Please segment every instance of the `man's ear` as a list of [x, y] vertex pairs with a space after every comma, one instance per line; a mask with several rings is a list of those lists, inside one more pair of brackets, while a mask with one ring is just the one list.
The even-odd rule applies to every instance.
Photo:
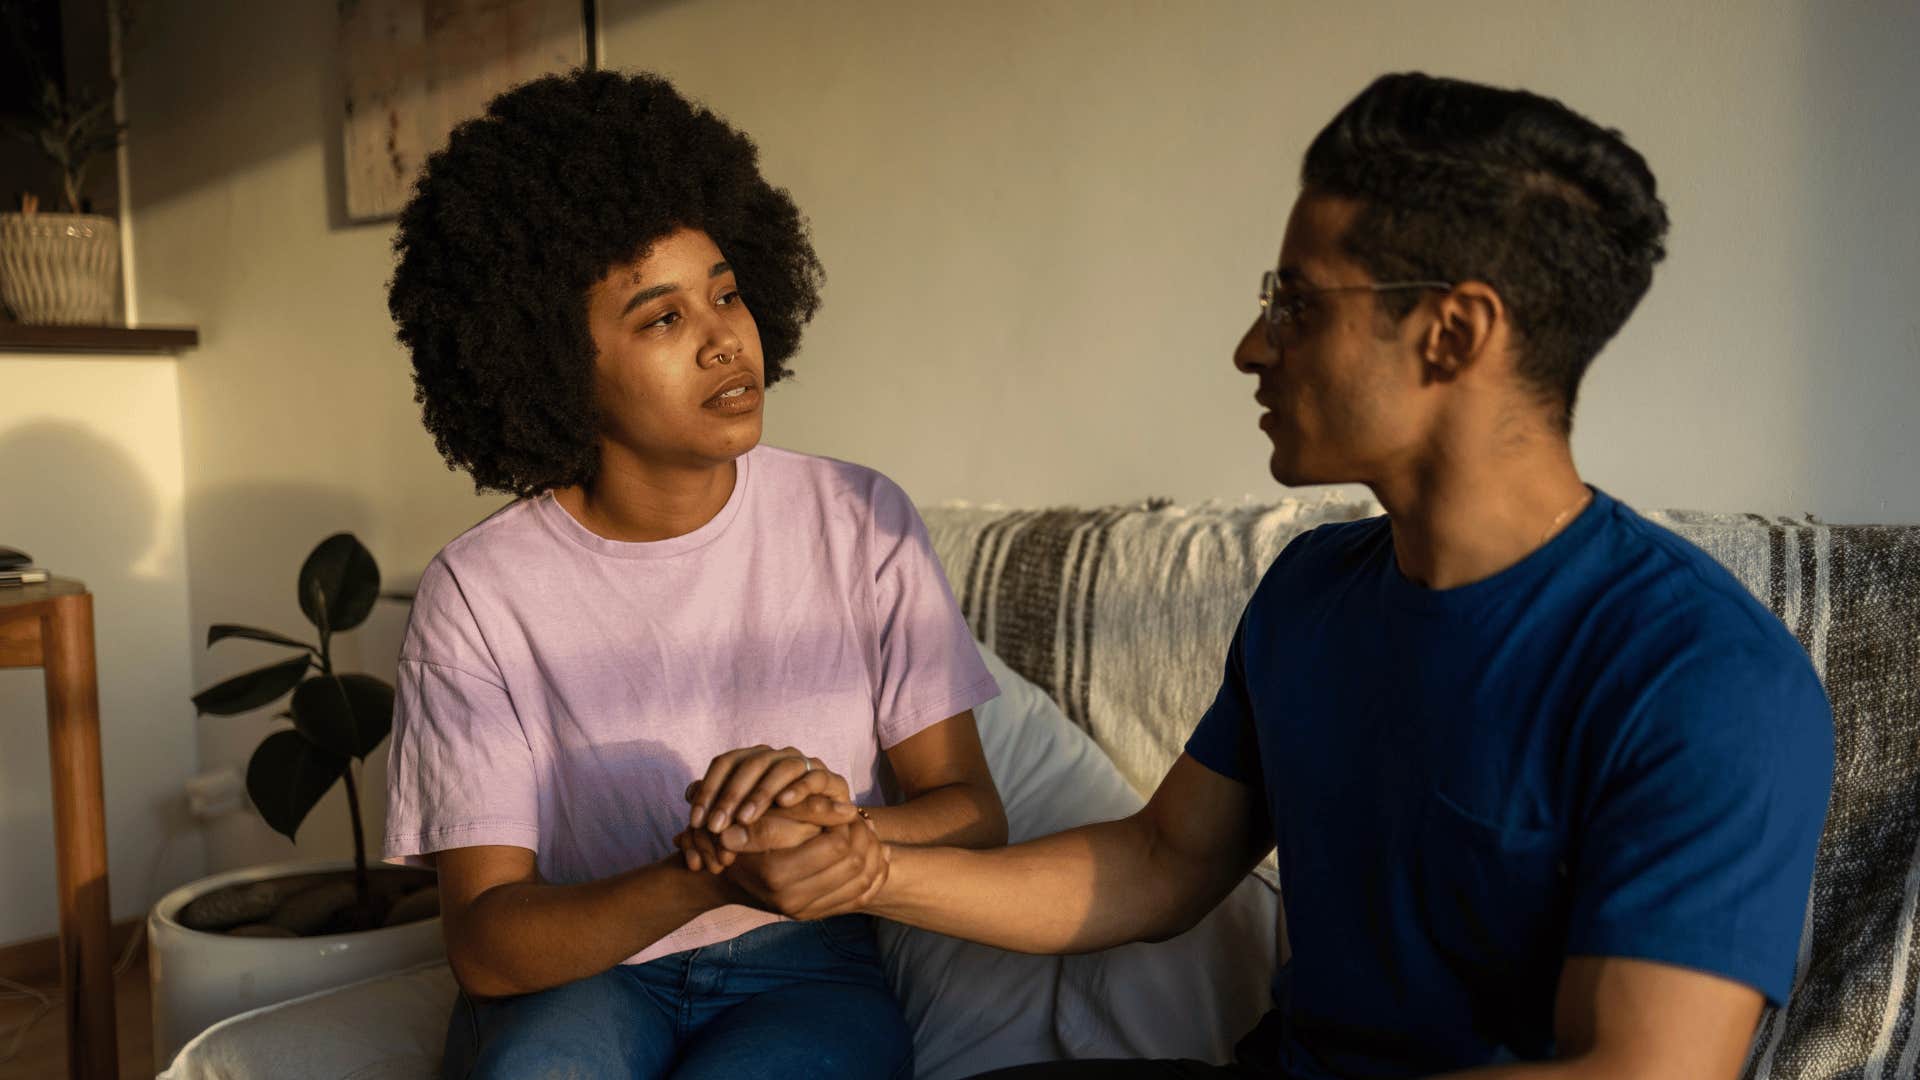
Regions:
[[1507, 317], [1502, 299], [1493, 287], [1483, 282], [1469, 281], [1458, 284], [1436, 302], [1436, 316], [1426, 329], [1422, 343], [1422, 357], [1438, 379], [1450, 381], [1488, 354], [1497, 338], [1504, 336]]

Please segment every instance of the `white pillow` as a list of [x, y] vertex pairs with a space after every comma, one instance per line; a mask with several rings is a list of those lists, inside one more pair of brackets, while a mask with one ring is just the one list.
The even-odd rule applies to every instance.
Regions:
[[1253, 1028], [1270, 1006], [1278, 918], [1278, 895], [1260, 877], [1249, 875], [1218, 907], [1189, 932], [1161, 943], [1140, 943], [1064, 959], [1055, 1012], [1056, 1035], [1068, 1056], [1077, 1058], [1189, 1058], [1221, 1064], [1232, 1061], [1234, 1044]]
[[1094, 822], [1115, 820], [1131, 815], [1142, 807], [1146, 800], [1125, 780], [1108, 756], [1085, 731], [1068, 721], [1054, 700], [980, 643], [974, 643], [1001, 689], [1001, 695], [975, 712], [985, 755], [1008, 816], [1010, 843], [1018, 843]]
[[[1012, 953], [882, 921], [879, 936], [888, 975], [914, 1033], [917, 1076], [924, 1080], [946, 1080], [1017, 1063], [1091, 1057], [1185, 1057], [1226, 1062], [1233, 1044], [1266, 1010], [1278, 900], [1261, 882], [1251, 878], [1195, 929], [1165, 943], [1133, 945], [1077, 957], [1037, 957]], [[974, 710], [985, 754], [1006, 809], [1012, 843], [1134, 813], [1143, 803], [1102, 750], [1039, 689], [982, 646], [981, 654], [1002, 689], [1001, 697]]]
[[[1055, 1033], [1054, 1016], [1063, 958], [1009, 952], [882, 920], [878, 927], [883, 963], [913, 1033], [918, 1080], [949, 1080], [1010, 1065], [1070, 1057]], [[974, 710], [987, 762], [1007, 812], [1010, 839], [1016, 842], [1094, 821], [1115, 819], [1133, 812], [1142, 802], [1087, 736], [1069, 724], [1047, 695], [982, 646], [982, 657], [1001, 688], [1000, 696]]]
[[334, 1080], [422, 1080], [438, 1076], [447, 1022], [458, 988], [445, 961], [436, 961], [251, 1010], [219, 1022], [187, 1043], [157, 1080], [247, 1080], [251, 1078]]

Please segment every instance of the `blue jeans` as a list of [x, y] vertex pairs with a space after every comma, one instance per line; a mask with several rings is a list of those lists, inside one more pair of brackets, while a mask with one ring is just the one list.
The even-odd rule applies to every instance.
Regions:
[[903, 1015], [884, 980], [871, 918], [854, 914], [820, 921], [774, 923], [727, 941], [607, 972], [545, 991], [505, 999], [475, 1000], [462, 993], [453, 1006], [442, 1073], [447, 1080], [487, 1078], [593, 1078], [701, 1080], [802, 1080], [809, 1077], [904, 1080], [912, 1074], [912, 1039]]

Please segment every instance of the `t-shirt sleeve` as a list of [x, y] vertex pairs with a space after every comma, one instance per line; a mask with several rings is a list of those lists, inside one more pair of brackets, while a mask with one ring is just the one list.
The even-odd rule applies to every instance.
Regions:
[[1185, 749], [1187, 754], [1212, 771], [1243, 784], [1258, 785], [1262, 776], [1245, 664], [1245, 641], [1248, 614], [1244, 612], [1228, 647], [1222, 680], [1214, 700], [1187, 741]]
[[997, 696], [1000, 690], [981, 658], [931, 544], [925, 525], [902, 488], [876, 473], [872, 497], [868, 548], [873, 576], [880, 668], [876, 704], [876, 731], [881, 749], [889, 749], [941, 720], [973, 708]]
[[537, 787], [532, 753], [509, 696], [456, 579], [443, 562], [433, 562], [418, 587], [399, 666], [387, 781], [388, 813], [383, 857], [390, 862], [430, 866], [428, 855], [451, 848], [498, 844], [538, 851]]
[[1573, 898], [1567, 953], [1647, 959], [1705, 971], [1752, 986], [1778, 1006], [1790, 992], [1834, 770], [1833, 727], [1827, 700], [1811, 667], [1796, 647], [1723, 650], [1669, 662], [1624, 717], [1572, 853]]
[[1284, 598], [1295, 582], [1304, 580], [1309, 587], [1318, 588], [1322, 582], [1311, 553], [1321, 530], [1310, 529], [1293, 538], [1270, 563], [1243, 611], [1228, 648], [1221, 682], [1215, 697], [1186, 743], [1186, 753], [1207, 768], [1229, 779], [1260, 788], [1265, 780], [1259, 752], [1254, 704], [1248, 664], [1249, 637], [1285, 614], [1287, 605]]

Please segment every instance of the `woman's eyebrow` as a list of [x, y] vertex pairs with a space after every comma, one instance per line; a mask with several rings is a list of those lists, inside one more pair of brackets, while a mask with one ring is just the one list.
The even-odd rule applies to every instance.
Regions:
[[679, 290], [677, 285], [669, 283], [655, 286], [635, 293], [627, 302], [621, 313], [623, 318], [638, 306], [658, 297]]
[[[642, 290], [634, 294], [626, 303], [621, 313], [623, 318], [638, 306], [658, 297], [678, 290], [678, 285], [667, 283]], [[716, 278], [732, 271], [731, 264], [724, 260], [714, 264], [709, 271], [709, 279]]]

